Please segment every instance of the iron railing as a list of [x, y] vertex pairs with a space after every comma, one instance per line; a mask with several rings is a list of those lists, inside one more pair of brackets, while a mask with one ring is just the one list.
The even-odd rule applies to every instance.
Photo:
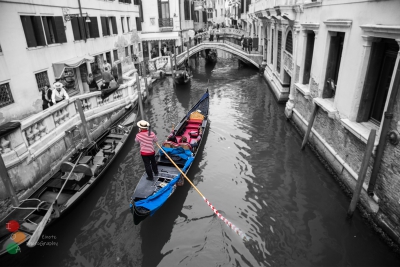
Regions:
[[159, 18], [159, 27], [173, 27], [173, 19], [171, 18]]

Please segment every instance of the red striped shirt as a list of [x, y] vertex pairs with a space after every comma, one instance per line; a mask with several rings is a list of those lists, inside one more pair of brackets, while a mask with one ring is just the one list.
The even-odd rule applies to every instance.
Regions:
[[149, 137], [148, 132], [147, 130], [143, 130], [137, 134], [135, 140], [135, 142], [140, 144], [140, 149], [141, 155], [154, 155], [155, 153], [154, 147], [153, 144], [154, 143], [158, 141], [157, 136], [152, 132], [151, 132]]

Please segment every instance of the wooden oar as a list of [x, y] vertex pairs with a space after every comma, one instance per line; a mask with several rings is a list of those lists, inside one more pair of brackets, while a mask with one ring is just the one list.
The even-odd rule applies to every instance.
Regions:
[[225, 224], [231, 228], [233, 230], [245, 241], [249, 240], [249, 238], [237, 227], [233, 224], [227, 219], [222, 216], [218, 211], [205, 197], [190, 180], [185, 174], [176, 164], [163, 149], [156, 141], [157, 146], [163, 151], [166, 156], [171, 162], [179, 171], [184, 177], [198, 193], [203, 199], [207, 204], [220, 219], [225, 222]]
[[55, 199], [46, 213], [42, 220], [37, 227], [31, 237], [27, 244], [28, 247], [34, 247], [37, 243], [44, 229], [51, 214], [52, 213], [54, 204], [56, 204], [57, 200], [66, 184], [73, 171], [80, 159], [83, 153], [82, 151], [79, 157], [75, 163], [71, 171], [65, 181], [63, 185]]

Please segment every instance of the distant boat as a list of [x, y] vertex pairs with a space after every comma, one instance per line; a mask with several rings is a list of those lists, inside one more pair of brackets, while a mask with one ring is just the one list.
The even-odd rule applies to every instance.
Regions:
[[[150, 215], [152, 215], [161, 207], [177, 188], [177, 185], [183, 185], [183, 178], [180, 173], [164, 154], [160, 149], [156, 154], [156, 158], [159, 172], [159, 175], [154, 177], [154, 180], [148, 180], [146, 171], [141, 177], [131, 198], [130, 206], [134, 219], [134, 225], [138, 224]], [[162, 144], [163, 148], [174, 161], [182, 170], [186, 174], [189, 170], [197, 154], [204, 139], [204, 135], [209, 124], [208, 118], [209, 108], [209, 95], [207, 91], [196, 104], [190, 110], [183, 118], [174, 130], [175, 135], [177, 139], [177, 143], [166, 141]], [[196, 150], [190, 144], [192, 140], [196, 140], [198, 145]], [[187, 139], [188, 143], [179, 143], [184, 135]], [[201, 139], [197, 138], [200, 132]]]
[[[42, 220], [56, 198], [68, 176], [69, 178], [60, 194], [54, 207], [54, 212], [51, 216], [45, 227], [47, 228], [52, 223], [62, 219], [62, 216], [86, 194], [100, 180], [107, 169], [112, 163], [131, 134], [137, 114], [131, 110], [128, 111], [98, 138], [90, 143], [85, 147], [74, 154], [66, 161], [61, 164], [60, 168], [54, 175], [35, 191], [1, 221], [0, 225], [6, 226], [11, 221], [16, 221], [19, 225], [19, 240], [15, 242], [12, 238], [13, 233], [8, 231], [6, 227], [0, 227], [0, 255], [8, 253], [29, 240], [39, 224]], [[74, 168], [75, 163], [79, 158], [79, 161]], [[129, 109], [132, 109], [131, 104]]]
[[208, 63], [216, 63], [218, 58], [217, 51], [215, 49], [211, 49], [206, 56], [206, 58], [205, 58]]
[[175, 84], [185, 84], [189, 82], [193, 76], [185, 70], [178, 70], [175, 72], [175, 76], [174, 80]]

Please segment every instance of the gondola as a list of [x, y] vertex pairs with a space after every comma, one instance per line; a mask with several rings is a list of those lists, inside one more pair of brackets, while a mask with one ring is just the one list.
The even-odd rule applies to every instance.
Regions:
[[174, 81], [175, 84], [185, 84], [189, 82], [193, 76], [185, 70], [179, 70], [175, 72], [175, 76]]
[[[133, 213], [134, 224], [137, 225], [150, 215], [152, 215], [161, 207], [177, 188], [177, 185], [183, 185], [184, 179], [176, 168], [165, 155], [163, 151], [159, 150], [156, 153], [156, 159], [159, 171], [159, 175], [152, 180], [147, 180], [147, 174], [144, 172], [137, 185], [131, 198], [130, 205], [131, 212]], [[209, 95], [207, 91], [196, 104], [190, 110], [183, 118], [173, 131], [178, 142], [164, 141], [161, 145], [163, 149], [186, 174], [189, 170], [204, 140], [204, 136], [209, 125], [208, 117], [209, 109]], [[184, 135], [187, 139], [187, 143], [180, 143]], [[191, 143], [198, 146], [192, 148]]]
[[217, 51], [215, 49], [211, 49], [208, 53], [206, 57], [206, 61], [209, 63], [215, 63], [217, 62], [218, 54], [217, 56]]
[[[51, 224], [61, 219], [66, 212], [75, 204], [100, 180], [107, 169], [112, 163], [131, 134], [137, 114], [133, 110], [132, 105], [128, 105], [123, 116], [112, 124], [103, 134], [83, 148], [80, 149], [67, 160], [60, 165], [60, 169], [40, 187], [36, 190], [26, 199], [3, 219], [0, 224], [8, 227], [0, 227], [0, 255], [7, 253], [13, 254], [16, 250], [19, 250], [21, 245], [28, 241], [42, 220], [57, 196], [68, 176], [69, 177], [57, 200], [57, 203], [53, 205], [54, 210], [45, 226], [46, 228]], [[17, 225], [16, 229], [12, 229], [10, 225]]]

